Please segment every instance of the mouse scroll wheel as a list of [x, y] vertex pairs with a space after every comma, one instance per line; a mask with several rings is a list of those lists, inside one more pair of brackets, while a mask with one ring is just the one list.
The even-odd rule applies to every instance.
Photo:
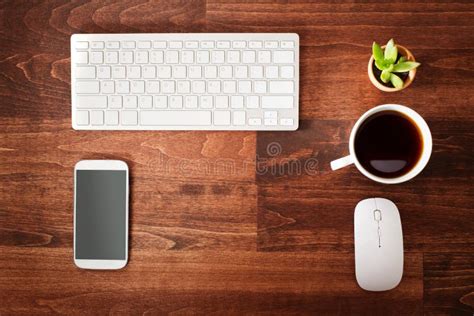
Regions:
[[380, 221], [382, 220], [382, 216], [381, 211], [377, 209], [377, 210], [374, 211], [374, 220], [376, 221]]

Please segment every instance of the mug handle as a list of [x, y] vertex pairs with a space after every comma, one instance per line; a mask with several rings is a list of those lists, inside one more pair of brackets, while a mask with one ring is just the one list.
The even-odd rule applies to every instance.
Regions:
[[333, 171], [347, 166], [353, 163], [353, 160], [351, 155], [350, 155], [343, 157], [333, 161], [331, 161], [330, 166], [331, 164], [331, 168]]

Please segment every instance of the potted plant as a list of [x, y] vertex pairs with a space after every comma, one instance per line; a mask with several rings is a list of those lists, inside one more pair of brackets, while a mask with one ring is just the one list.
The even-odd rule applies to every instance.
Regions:
[[392, 92], [401, 90], [409, 86], [414, 80], [416, 73], [416, 69], [421, 63], [416, 62], [412, 53], [403, 46], [395, 44], [393, 39], [390, 39], [386, 45], [381, 47], [375, 41], [372, 46], [372, 54], [368, 66], [368, 72], [370, 80], [374, 86], [383, 91]]

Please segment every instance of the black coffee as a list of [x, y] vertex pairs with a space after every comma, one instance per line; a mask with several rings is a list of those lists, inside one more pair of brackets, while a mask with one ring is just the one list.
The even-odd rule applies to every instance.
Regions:
[[421, 133], [418, 127], [410, 118], [399, 112], [393, 111], [381, 111], [373, 115], [363, 122], [356, 133], [355, 142], [355, 153], [362, 166], [370, 173], [377, 176], [385, 178], [395, 178], [403, 175], [409, 172], [417, 163], [421, 156], [423, 145], [423, 141]]

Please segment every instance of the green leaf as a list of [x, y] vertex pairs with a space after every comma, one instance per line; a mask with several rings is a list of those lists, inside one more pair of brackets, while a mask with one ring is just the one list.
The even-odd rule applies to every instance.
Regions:
[[388, 61], [389, 62], [385, 63], [386, 66], [386, 70], [389, 72], [393, 72], [394, 66], [393, 64]]
[[373, 42], [372, 48], [372, 52], [375, 60], [377, 61], [379, 60], [383, 60], [384, 58], [383, 50], [381, 49], [380, 45], [379, 45], [375, 42]]
[[401, 56], [397, 63], [398, 64], [406, 61], [406, 57], [405, 56]]
[[410, 61], [404, 61], [406, 62], [397, 63], [393, 68], [393, 72], [406, 72], [418, 67], [420, 64], [421, 63]]
[[383, 82], [386, 83], [390, 81], [391, 76], [391, 72], [387, 71], [388, 70], [383, 70], [380, 77]]
[[395, 44], [393, 39], [389, 40], [385, 48], [384, 55], [385, 59], [389, 60], [390, 59], [394, 61], [391, 63], [394, 63], [397, 58], [398, 54], [398, 50]]
[[391, 82], [395, 88], [402, 88], [404, 84], [404, 83], [401, 79], [401, 78], [396, 75], [392, 73], [390, 79]]
[[384, 62], [383, 60], [375, 60], [375, 64], [378, 69], [381, 70], [385, 70], [387, 67]]

